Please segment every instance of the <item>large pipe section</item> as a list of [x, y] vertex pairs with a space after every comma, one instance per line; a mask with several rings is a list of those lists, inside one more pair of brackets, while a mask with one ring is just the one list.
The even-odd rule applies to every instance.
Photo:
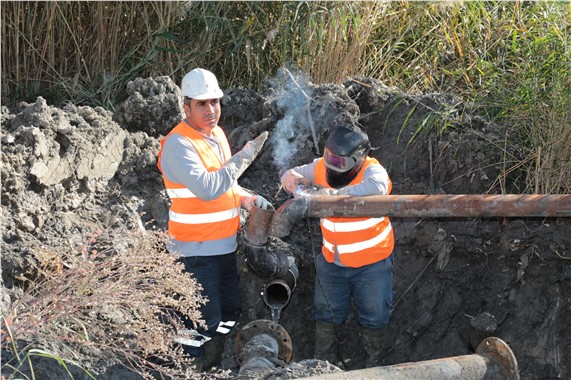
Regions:
[[299, 272], [294, 257], [288, 255], [289, 267], [287, 273], [285, 276], [278, 275], [271, 279], [265, 284], [262, 292], [264, 303], [271, 309], [272, 321], [279, 322], [282, 310], [289, 302], [292, 293], [295, 289], [299, 275]]
[[507, 195], [381, 195], [361, 197], [347, 196], [308, 196], [296, 198], [287, 201], [276, 211], [267, 234], [276, 237], [284, 237], [289, 235], [291, 229], [295, 222], [305, 217], [377, 217], [381, 216], [398, 217], [440, 218], [447, 217], [571, 217], [571, 195], [522, 195], [511, 194]]
[[266, 210], [256, 207], [252, 208], [248, 224], [246, 228], [244, 248], [248, 264], [252, 270], [262, 277], [270, 279], [263, 290], [264, 302], [271, 308], [273, 321], [279, 321], [281, 310], [288, 302], [297, 281], [298, 273], [294, 258], [276, 250], [270, 250], [267, 246], [268, 236], [280, 238], [288, 236], [294, 224], [301, 219], [307, 217], [377, 217], [381, 216], [398, 217], [423, 217], [432, 218], [455, 217], [571, 217], [571, 195], [512, 195], [382, 195], [361, 197], [345, 196], [303, 196], [286, 201], [277, 211], [270, 209]]
[[[381, 367], [377, 367], [319, 375], [305, 378], [309, 380], [343, 380], [348, 378], [364, 380], [414, 380], [418, 379], [431, 380], [519, 380], [519, 369], [517, 361], [509, 346], [501, 339], [494, 337], [488, 337], [478, 345], [475, 354], [443, 358], [418, 362], [413, 362]], [[288, 333], [283, 327], [276, 323], [268, 320], [256, 320], [248, 324], [238, 332], [234, 346], [237, 363], [240, 368], [239, 375], [255, 375], [257, 371], [262, 371], [278, 367], [284, 367], [290, 362], [293, 355], [292, 343]]]
[[294, 257], [275, 250], [268, 249], [267, 245], [268, 235], [268, 230], [275, 211], [271, 209], [266, 210], [257, 207], [253, 207], [250, 212], [249, 222], [246, 228], [245, 233], [244, 249], [246, 256], [246, 261], [250, 268], [257, 274], [268, 279], [262, 292], [265, 304], [270, 308], [273, 322], [279, 322], [281, 315], [281, 311], [289, 302], [292, 293], [295, 289], [299, 273]]
[[285, 254], [278, 251], [268, 250], [266, 244], [268, 236], [268, 231], [272, 219], [273, 219], [275, 211], [270, 209], [267, 210], [253, 206], [250, 212], [249, 221], [245, 231], [245, 237], [244, 248], [248, 264], [252, 270], [261, 276], [266, 278], [274, 276], [286, 276], [289, 268], [290, 262]]
[[499, 338], [490, 337], [483, 340], [478, 347], [475, 354], [438, 359], [419, 362], [405, 363], [390, 366], [369, 368], [365, 369], [307, 377], [306, 380], [340, 380], [349, 379], [372, 380], [415, 380], [419, 379], [428, 380], [520, 380], [517, 360], [508, 345]]
[[268, 369], [272, 369], [278, 366], [284, 367], [291, 360], [293, 352], [291, 340], [286, 330], [281, 326], [273, 321], [265, 320], [257, 320], [249, 323], [237, 333], [235, 344], [235, 352], [239, 368], [239, 375], [247, 374], [256, 371]]

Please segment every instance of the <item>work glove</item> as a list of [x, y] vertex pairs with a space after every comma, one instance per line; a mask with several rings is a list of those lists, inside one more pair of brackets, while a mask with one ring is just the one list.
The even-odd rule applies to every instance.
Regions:
[[270, 209], [274, 209], [274, 206], [267, 200], [263, 197], [259, 195], [256, 196], [256, 201], [255, 203], [256, 207], [266, 210]]
[[304, 177], [299, 173], [293, 169], [289, 169], [282, 175], [281, 179], [281, 183], [285, 190], [292, 194], [296, 194], [299, 185], [310, 185], [312, 181], [310, 181]]
[[265, 210], [272, 209], [274, 209], [273, 205], [267, 200], [263, 197], [259, 195], [255, 195], [251, 196], [248, 196], [242, 197], [241, 203], [242, 207], [250, 211], [254, 206]]
[[247, 168], [248, 168], [259, 153], [268, 137], [269, 132], [265, 131], [253, 140], [247, 142], [243, 149], [236, 153], [227, 161], [222, 165], [229, 168], [234, 179], [238, 179]]

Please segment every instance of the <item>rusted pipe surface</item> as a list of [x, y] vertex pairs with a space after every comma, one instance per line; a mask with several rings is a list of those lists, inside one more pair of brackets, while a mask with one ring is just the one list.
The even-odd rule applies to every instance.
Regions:
[[[276, 211], [272, 219], [268, 232], [270, 236], [281, 238], [289, 235], [291, 228], [295, 222], [305, 217], [308, 217], [309, 203], [309, 197], [301, 197], [288, 200], [281, 206]], [[331, 198], [330, 196], [325, 198]]]
[[499, 366], [501, 379], [518, 380], [519, 378], [519, 370], [517, 361], [514, 354], [506, 343], [501, 339], [494, 337], [490, 337], [483, 340], [477, 348], [476, 350], [476, 354], [486, 357], [492, 362]]
[[397, 217], [427, 217], [431, 218], [454, 217], [571, 217], [571, 195], [520, 195], [516, 194], [500, 195], [461, 195], [382, 195], [362, 197], [342, 196], [316, 196], [296, 198], [286, 202], [276, 211], [268, 233], [272, 236], [281, 237], [289, 235], [290, 229], [296, 221], [304, 217], [378, 217], [382, 216]]
[[519, 380], [518, 364], [512, 352], [505, 342], [498, 338], [490, 337], [481, 342], [475, 354], [411, 363], [405, 363], [391, 366], [370, 368], [344, 372], [321, 375], [305, 378], [309, 380], [339, 380], [350, 379], [373, 380], [414, 380], [418, 379], [433, 380]]
[[268, 231], [270, 224], [275, 212], [273, 209], [268, 209], [268, 210], [253, 206], [250, 211], [250, 215], [248, 220], [248, 224], [245, 231], [245, 237], [248, 242], [254, 245], [264, 245], [267, 241]]
[[512, 194], [510, 195], [383, 195], [363, 197], [350, 197], [316, 196], [310, 198], [308, 213], [311, 217], [353, 216], [438, 217], [571, 217], [571, 195], [520, 195]]

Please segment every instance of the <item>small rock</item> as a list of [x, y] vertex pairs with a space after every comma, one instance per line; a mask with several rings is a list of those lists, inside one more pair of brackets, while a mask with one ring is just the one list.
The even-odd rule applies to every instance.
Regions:
[[474, 318], [470, 321], [469, 334], [469, 338], [470, 350], [475, 351], [478, 346], [484, 339], [488, 337], [495, 336], [497, 332], [497, 322], [494, 316], [487, 312], [484, 312], [478, 316]]

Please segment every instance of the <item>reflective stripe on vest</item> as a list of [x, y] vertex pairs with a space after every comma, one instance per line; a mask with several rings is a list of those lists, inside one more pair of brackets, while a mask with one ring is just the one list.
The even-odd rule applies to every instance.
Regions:
[[[169, 223], [168, 231], [170, 236], [179, 241], [190, 242], [210, 241], [227, 238], [237, 233], [240, 225], [239, 213], [240, 209], [240, 195], [231, 188], [217, 198], [209, 201], [200, 199], [182, 184], [171, 182], [163, 174], [163, 179], [171, 204], [169, 212]], [[211, 172], [221, 168], [224, 161], [230, 158], [231, 154], [229, 145], [225, 135], [221, 128], [217, 126], [211, 131], [218, 141], [225, 157], [223, 162], [216, 152], [201, 134], [183, 122], [180, 122], [161, 142], [161, 149], [159, 153], [158, 166], [161, 170], [161, 155], [165, 140], [172, 134], [177, 134], [187, 139], [195, 149], [206, 169]]]
[[203, 214], [187, 214], [177, 213], [173, 211], [169, 211], [169, 217], [170, 221], [178, 223], [187, 224], [193, 224], [212, 223], [219, 222], [231, 219], [239, 215], [240, 208], [234, 208], [232, 209], [213, 213]]
[[[192, 329], [193, 330], [179, 330], [173, 340], [177, 343], [194, 347], [200, 347], [213, 338], [206, 335], [202, 334], [196, 330]], [[235, 325], [237, 321], [221, 321], [217, 327], [216, 332], [220, 334], [224, 335], [228, 334]]]
[[[342, 264], [349, 267], [359, 267], [380, 261], [391, 255], [394, 245], [393, 230], [388, 217], [373, 218], [345, 217], [323, 218], [320, 223], [323, 237], [322, 253], [327, 261], [331, 263], [335, 260], [335, 252]], [[315, 167], [314, 181], [318, 186], [329, 187], [326, 180], [326, 171], [323, 159], [319, 159]], [[363, 181], [364, 171], [370, 165], [379, 165], [378, 160], [368, 157], [358, 174], [348, 186], [353, 186]], [[389, 182], [388, 194], [391, 189], [391, 183]]]
[[359, 231], [366, 228], [369, 228], [385, 220], [385, 217], [379, 218], [370, 218], [363, 221], [353, 221], [333, 222], [327, 219], [321, 219], [322, 227], [330, 231], [335, 232], [352, 232]]
[[196, 198], [196, 194], [195, 196], [188, 188], [179, 188], [177, 189], [167, 189], [167, 194], [171, 199], [176, 198]]
[[219, 333], [224, 334], [228, 334], [235, 325], [236, 323], [236, 321], [221, 321], [218, 326], [216, 331]]
[[372, 248], [382, 243], [388, 236], [392, 231], [392, 225], [390, 224], [385, 228], [383, 229], [382, 233], [369, 240], [347, 244], [339, 244], [335, 246], [324, 238], [323, 240], [323, 244], [330, 252], [334, 252], [336, 250], [339, 255], [348, 254]]
[[179, 330], [173, 340], [176, 344], [177, 343], [194, 347], [201, 347], [205, 343], [212, 339], [212, 338], [205, 335], [201, 334], [196, 330]]

